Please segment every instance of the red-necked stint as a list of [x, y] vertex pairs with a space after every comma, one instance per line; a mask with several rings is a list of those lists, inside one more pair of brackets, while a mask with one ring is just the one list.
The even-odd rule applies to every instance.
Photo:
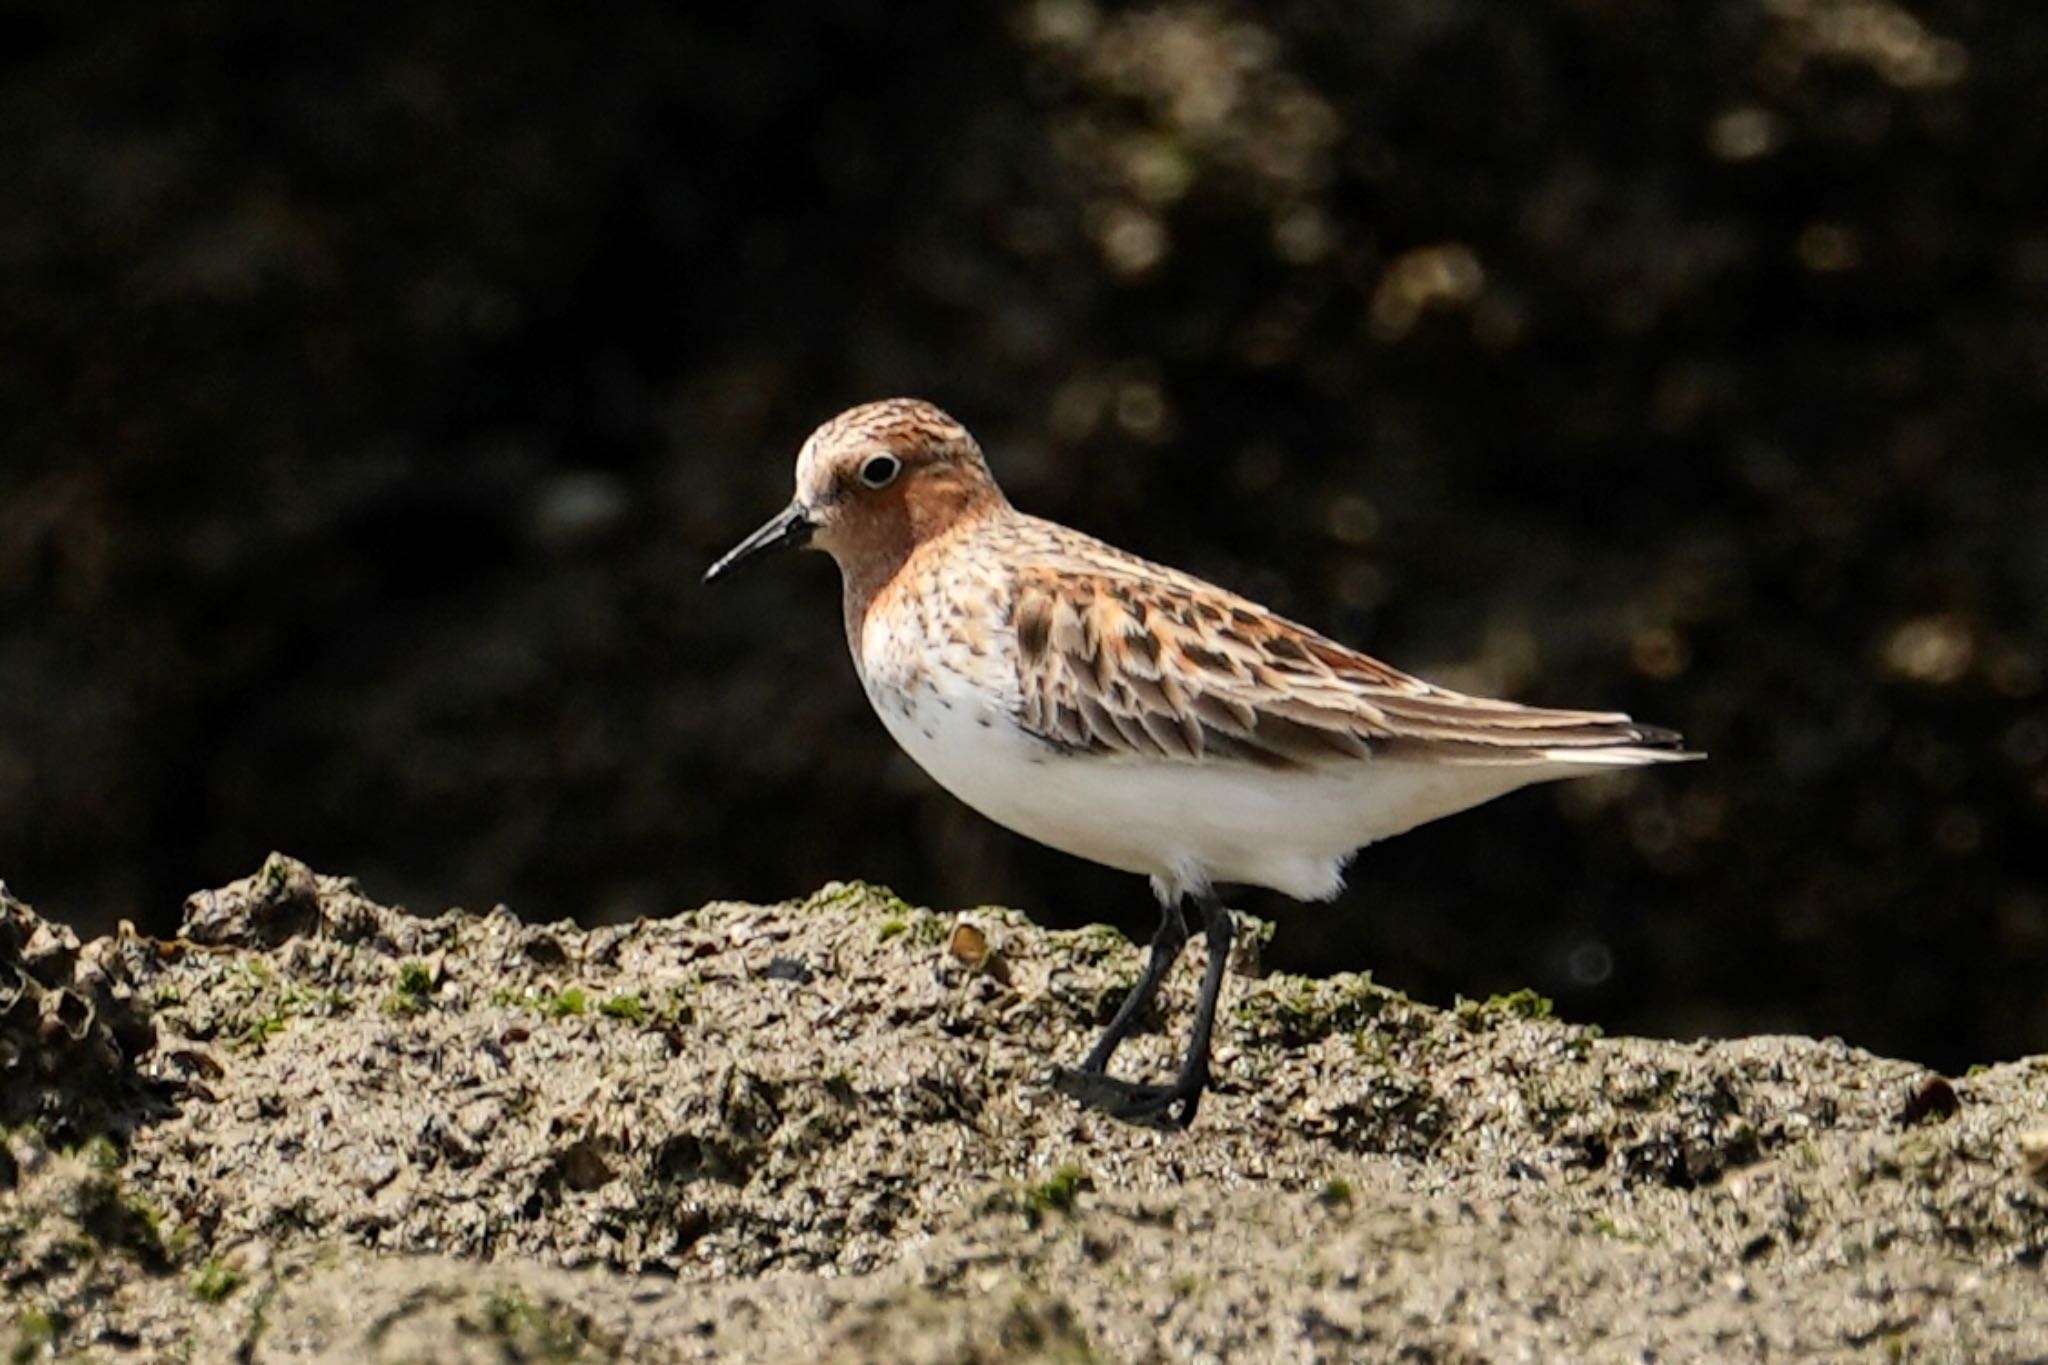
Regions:
[[[819, 426], [798, 452], [795, 500], [706, 571], [707, 582], [769, 548], [809, 545], [830, 552], [842, 572], [845, 631], [867, 696], [892, 736], [940, 785], [993, 821], [1064, 852], [1149, 877], [1163, 912], [1143, 974], [1085, 1060], [1057, 1075], [1064, 1092], [1119, 1117], [1186, 1125], [1209, 1082], [1209, 1047], [1233, 924], [1214, 887], [1249, 883], [1315, 902], [1337, 895], [1345, 866], [1359, 848], [1534, 783], [1690, 758], [1676, 733], [1609, 712], [1544, 709], [1462, 694], [1408, 675], [1219, 587], [1012, 508], [967, 429], [926, 401], [895, 398], [854, 408]], [[1175, 1079], [1161, 1086], [1109, 1077], [1105, 1069], [1190, 937], [1182, 903], [1195, 907], [1207, 936], [1208, 958], [1189, 1048]]]

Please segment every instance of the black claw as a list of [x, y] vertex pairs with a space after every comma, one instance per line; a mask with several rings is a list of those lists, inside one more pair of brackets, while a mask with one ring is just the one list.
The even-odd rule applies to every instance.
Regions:
[[1201, 1082], [1178, 1081], [1167, 1086], [1132, 1082], [1087, 1069], [1058, 1068], [1054, 1077], [1054, 1087], [1085, 1107], [1094, 1109], [1122, 1121], [1161, 1127], [1186, 1128], [1194, 1119], [1205, 1084]]

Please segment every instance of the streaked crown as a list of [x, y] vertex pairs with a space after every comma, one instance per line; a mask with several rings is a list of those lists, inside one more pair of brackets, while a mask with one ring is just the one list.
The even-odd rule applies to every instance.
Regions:
[[930, 402], [911, 398], [892, 398], [864, 404], [844, 411], [819, 426], [803, 444], [797, 459], [796, 490], [798, 502], [815, 509], [826, 508], [865, 487], [876, 487], [881, 466], [870, 464], [878, 455], [899, 461], [906, 475], [938, 467], [951, 467], [968, 480], [993, 486], [993, 479], [978, 443], [964, 426]]

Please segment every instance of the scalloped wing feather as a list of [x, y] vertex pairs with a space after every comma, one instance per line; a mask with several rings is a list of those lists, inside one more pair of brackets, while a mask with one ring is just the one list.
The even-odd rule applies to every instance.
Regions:
[[1100, 563], [1029, 563], [1016, 570], [1009, 608], [1018, 646], [1022, 726], [1069, 751], [1181, 762], [1238, 761], [1274, 769], [1307, 768], [1380, 756], [1457, 763], [1641, 762], [1679, 757], [1675, 733], [1635, 723], [1621, 713], [1553, 710], [1470, 696], [1431, 685], [1192, 577], [1113, 553]]

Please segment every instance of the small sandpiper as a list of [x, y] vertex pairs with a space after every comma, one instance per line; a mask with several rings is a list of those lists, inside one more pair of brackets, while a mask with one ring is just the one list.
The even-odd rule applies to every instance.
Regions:
[[[811, 545], [831, 553], [842, 573], [845, 630], [867, 697], [893, 737], [938, 784], [987, 817], [1047, 846], [1149, 878], [1163, 913], [1142, 975], [1080, 1067], [1058, 1072], [1058, 1087], [1083, 1103], [1129, 1120], [1190, 1123], [1209, 1081], [1209, 1047], [1234, 924], [1215, 887], [1250, 883], [1313, 902], [1333, 898], [1357, 849], [1530, 784], [1688, 757], [1677, 734], [1616, 713], [1544, 709], [1457, 693], [1410, 676], [1221, 588], [1011, 507], [969, 431], [929, 402], [896, 398], [852, 408], [818, 427], [798, 452], [794, 501], [709, 568], [706, 582], [770, 548]], [[1106, 1069], [1189, 939], [1183, 903], [1195, 907], [1209, 950], [1188, 1051], [1170, 1083], [1145, 1085], [1110, 1076]]]

